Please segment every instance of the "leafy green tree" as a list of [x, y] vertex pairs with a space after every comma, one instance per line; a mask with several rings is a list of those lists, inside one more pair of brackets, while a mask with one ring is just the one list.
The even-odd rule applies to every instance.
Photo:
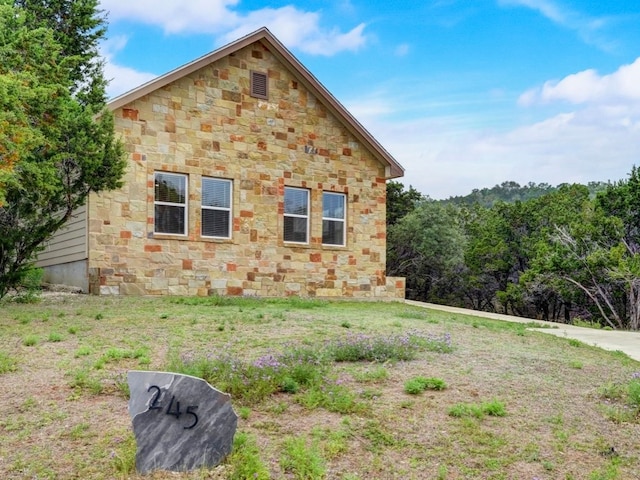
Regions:
[[[106, 98], [100, 62], [96, 58], [97, 41], [104, 33], [103, 20], [95, 9], [97, 1], [0, 1], [0, 298], [20, 282], [45, 242], [71, 217], [75, 209], [84, 204], [89, 193], [119, 187], [125, 164], [122, 145], [115, 137], [112, 116], [105, 110]], [[75, 9], [76, 3], [88, 8]]]
[[589, 188], [578, 184], [564, 184], [551, 193], [528, 202], [528, 207], [535, 219], [532, 229], [532, 236], [529, 243], [529, 258], [527, 267], [520, 277], [518, 284], [512, 287], [511, 294], [518, 291], [527, 316], [541, 317], [546, 320], [559, 320], [563, 314], [565, 322], [569, 322], [572, 309], [582, 302], [583, 295], [564, 281], [563, 281], [539, 268], [553, 256], [554, 246], [550, 238], [555, 238], [559, 228], [564, 228], [582, 218], [591, 205], [591, 193]]
[[628, 179], [608, 186], [605, 190], [599, 193], [594, 201], [570, 222], [558, 226], [552, 236], [552, 243], [543, 256], [539, 255], [534, 268], [547, 278], [547, 284], [558, 288], [559, 280], [574, 290], [574, 300], [580, 294], [583, 298], [576, 301], [593, 318], [604, 325], [616, 328], [628, 328], [636, 330], [640, 327], [640, 172], [634, 167]]
[[476, 215], [467, 226], [469, 240], [465, 258], [468, 269], [466, 282], [473, 307], [494, 310], [499, 310], [521, 316], [549, 316], [550, 306], [556, 311], [557, 294], [543, 287], [544, 283], [534, 281], [534, 277], [528, 274], [534, 259], [549, 240], [549, 235], [557, 225], [565, 225], [580, 213], [583, 202], [588, 201], [589, 191], [582, 185], [563, 185], [549, 194], [523, 201], [512, 203], [499, 202], [489, 209], [476, 208]]
[[403, 184], [395, 181], [388, 181], [386, 191], [386, 219], [387, 227], [394, 225], [406, 215], [413, 210], [420, 201], [424, 199], [423, 195], [418, 192], [415, 188], [411, 186], [406, 191]]
[[463, 255], [465, 238], [460, 221], [460, 213], [457, 207], [443, 204], [430, 200], [424, 200], [388, 230], [388, 244], [387, 271], [388, 275], [406, 277], [408, 297], [413, 299], [441, 303], [451, 302], [458, 293], [457, 285], [463, 265]]

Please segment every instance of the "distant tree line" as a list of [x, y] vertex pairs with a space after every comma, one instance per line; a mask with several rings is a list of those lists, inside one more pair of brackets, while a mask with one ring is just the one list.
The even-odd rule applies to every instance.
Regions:
[[514, 182], [506, 182], [491, 189], [475, 190], [468, 196], [436, 201], [422, 195], [412, 187], [407, 190], [399, 182], [389, 182], [387, 189], [388, 228], [387, 275], [407, 278], [407, 298], [417, 300], [567, 323], [579, 320], [610, 328], [638, 330], [640, 326], [640, 171], [634, 167], [627, 179], [615, 183], [563, 184], [556, 187], [530, 183], [523, 187]]

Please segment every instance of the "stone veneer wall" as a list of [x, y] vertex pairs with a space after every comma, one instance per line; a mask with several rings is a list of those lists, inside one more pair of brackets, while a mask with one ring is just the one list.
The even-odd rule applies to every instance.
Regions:
[[[384, 168], [305, 87], [258, 42], [115, 111], [116, 130], [122, 134], [130, 160], [123, 189], [92, 196], [89, 203], [89, 264], [90, 292], [101, 294], [134, 294], [299, 296], [404, 299], [404, 278], [385, 278], [386, 236], [385, 213], [386, 191]], [[188, 174], [188, 236], [184, 237], [154, 234], [154, 171]], [[233, 235], [228, 241], [200, 237], [201, 176], [219, 177], [233, 180]], [[283, 242], [283, 194], [285, 185], [310, 189], [310, 244], [292, 245]], [[347, 193], [347, 247], [322, 246], [322, 191]], [[261, 100], [249, 96], [249, 70], [269, 72], [269, 100]]]

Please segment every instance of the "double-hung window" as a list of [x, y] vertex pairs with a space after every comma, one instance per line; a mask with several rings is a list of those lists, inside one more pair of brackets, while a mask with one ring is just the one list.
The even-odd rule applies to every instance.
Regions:
[[345, 246], [346, 218], [346, 195], [338, 193], [323, 192], [323, 207], [322, 230], [322, 243], [328, 245]]
[[305, 189], [288, 187], [285, 187], [284, 194], [284, 241], [289, 242], [304, 243], [308, 243], [309, 221], [309, 191]]
[[232, 194], [232, 181], [224, 179], [202, 178], [202, 196], [201, 233], [203, 237], [231, 238], [232, 213], [231, 204]]
[[183, 174], [177, 174], [161, 172], [156, 172], [154, 178], [154, 212], [155, 216], [154, 233], [166, 234], [187, 235], [187, 221], [188, 177]]

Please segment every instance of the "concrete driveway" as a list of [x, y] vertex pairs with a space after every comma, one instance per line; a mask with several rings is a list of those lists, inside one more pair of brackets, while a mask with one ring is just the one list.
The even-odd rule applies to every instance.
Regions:
[[405, 303], [426, 308], [460, 314], [519, 323], [536, 323], [548, 328], [527, 328], [531, 330], [566, 338], [579, 340], [589, 345], [593, 345], [606, 350], [617, 351], [622, 351], [635, 360], [640, 361], [640, 332], [617, 331], [594, 329], [538, 320], [480, 311], [414, 301], [405, 299]]

